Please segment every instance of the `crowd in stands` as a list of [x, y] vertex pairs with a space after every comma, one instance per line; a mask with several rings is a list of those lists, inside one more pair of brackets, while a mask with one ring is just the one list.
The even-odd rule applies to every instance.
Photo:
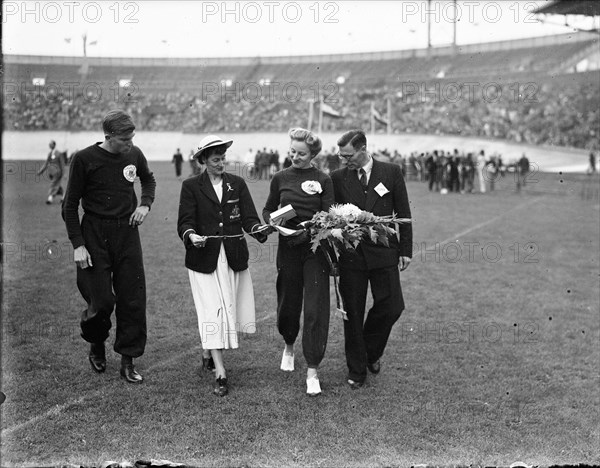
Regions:
[[[414, 133], [487, 137], [533, 144], [546, 144], [598, 150], [600, 119], [600, 89], [597, 85], [598, 72], [587, 72], [585, 78], [571, 79], [572, 75], [526, 83], [497, 85], [459, 86], [454, 83], [423, 83], [397, 89], [385, 85], [369, 88], [338, 87], [329, 97], [329, 105], [342, 114], [341, 118], [323, 118], [323, 130], [337, 132], [356, 127], [370, 129], [372, 104], [386, 117], [387, 100], [391, 102], [392, 133]], [[110, 109], [121, 108], [132, 114], [140, 130], [206, 133], [287, 131], [292, 126], [306, 126], [309, 105], [306, 99], [285, 99], [281, 94], [264, 91], [261, 99], [241, 93], [217, 94], [203, 98], [193, 92], [182, 91], [125, 94], [117, 100], [97, 94], [68, 96], [54, 95], [42, 91], [38, 93], [15, 94], [4, 98], [4, 130], [95, 130], [103, 115]], [[378, 125], [378, 131], [384, 131], [384, 125]]]

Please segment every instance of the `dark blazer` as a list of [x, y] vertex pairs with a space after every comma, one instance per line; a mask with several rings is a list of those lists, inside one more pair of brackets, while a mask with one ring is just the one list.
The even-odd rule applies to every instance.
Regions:
[[[185, 266], [191, 270], [203, 273], [211, 273], [216, 269], [221, 243], [224, 244], [228, 265], [235, 271], [247, 270], [249, 256], [247, 244], [244, 236], [223, 239], [215, 238], [208, 239], [204, 247], [195, 248], [188, 238], [192, 232], [202, 236], [211, 236], [243, 234], [243, 230], [249, 233], [261, 225], [254, 203], [244, 179], [238, 176], [226, 173], [223, 174], [223, 200], [219, 202], [206, 171], [200, 175], [189, 178], [182, 182], [177, 228], [178, 233], [186, 248]], [[266, 234], [257, 234], [253, 236], [263, 243], [267, 238]]]
[[[369, 211], [378, 216], [385, 216], [394, 214], [400, 218], [411, 218], [410, 207], [404, 179], [399, 165], [374, 160], [366, 195], [365, 194], [355, 171], [344, 168], [330, 173], [334, 186], [335, 201], [340, 204], [351, 203], [364, 210]], [[412, 257], [412, 224], [399, 224], [400, 241], [395, 237], [390, 238], [390, 247], [374, 244], [369, 241], [362, 241], [356, 251], [348, 251], [340, 257], [340, 267], [359, 269], [374, 269], [397, 265], [401, 256]], [[382, 195], [376, 190], [380, 183], [388, 192]]]

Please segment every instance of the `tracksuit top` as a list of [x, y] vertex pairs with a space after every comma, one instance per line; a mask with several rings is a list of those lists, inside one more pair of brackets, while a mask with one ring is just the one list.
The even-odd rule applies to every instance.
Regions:
[[156, 183], [153, 173], [149, 170], [147, 161], [141, 150], [135, 145], [127, 154], [116, 154], [108, 152], [99, 146], [101, 141], [76, 153], [70, 165], [70, 172], [66, 195], [63, 206], [63, 218], [66, 223], [68, 236], [74, 248], [84, 245], [84, 239], [82, 234], [78, 211], [80, 199], [84, 213], [103, 219], [120, 219], [127, 220], [137, 207], [137, 199], [134, 187], [135, 178], [139, 177], [141, 184], [141, 205], [151, 207], [154, 200]]

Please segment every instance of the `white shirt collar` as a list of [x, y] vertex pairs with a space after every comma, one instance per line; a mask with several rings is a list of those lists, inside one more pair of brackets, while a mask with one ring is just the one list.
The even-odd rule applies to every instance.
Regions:
[[[362, 168], [365, 172], [367, 177], [367, 180], [369, 180], [373, 165], [373, 158], [369, 154], [369, 158], [367, 162]], [[360, 177], [360, 168], [357, 172], [359, 179]]]

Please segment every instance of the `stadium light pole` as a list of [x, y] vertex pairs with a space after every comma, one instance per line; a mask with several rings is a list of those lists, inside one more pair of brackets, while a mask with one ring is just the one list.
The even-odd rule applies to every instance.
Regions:
[[88, 45], [87, 38], [87, 33], [85, 33], [82, 35], [83, 45], [83, 56], [86, 57], [87, 57], [87, 48], [86, 50], [87, 45], [92, 46], [97, 45], [97, 41], [91, 41]]
[[392, 109], [391, 98], [388, 94], [387, 99], [387, 131], [387, 135], [391, 135], [392, 131]]
[[457, 0], [453, 0], [454, 10], [453, 29], [453, 40], [452, 45], [454, 49], [456, 49], [456, 45], [457, 23]]
[[[428, 52], [430, 51], [431, 47], [431, 19], [429, 13], [427, 16], [427, 48]], [[431, 0], [428, 0], [428, 14], [431, 10]]]
[[320, 135], [322, 131], [323, 115], [322, 106], [323, 108], [323, 99], [321, 95], [319, 98], [319, 106], [318, 125], [318, 134]]

